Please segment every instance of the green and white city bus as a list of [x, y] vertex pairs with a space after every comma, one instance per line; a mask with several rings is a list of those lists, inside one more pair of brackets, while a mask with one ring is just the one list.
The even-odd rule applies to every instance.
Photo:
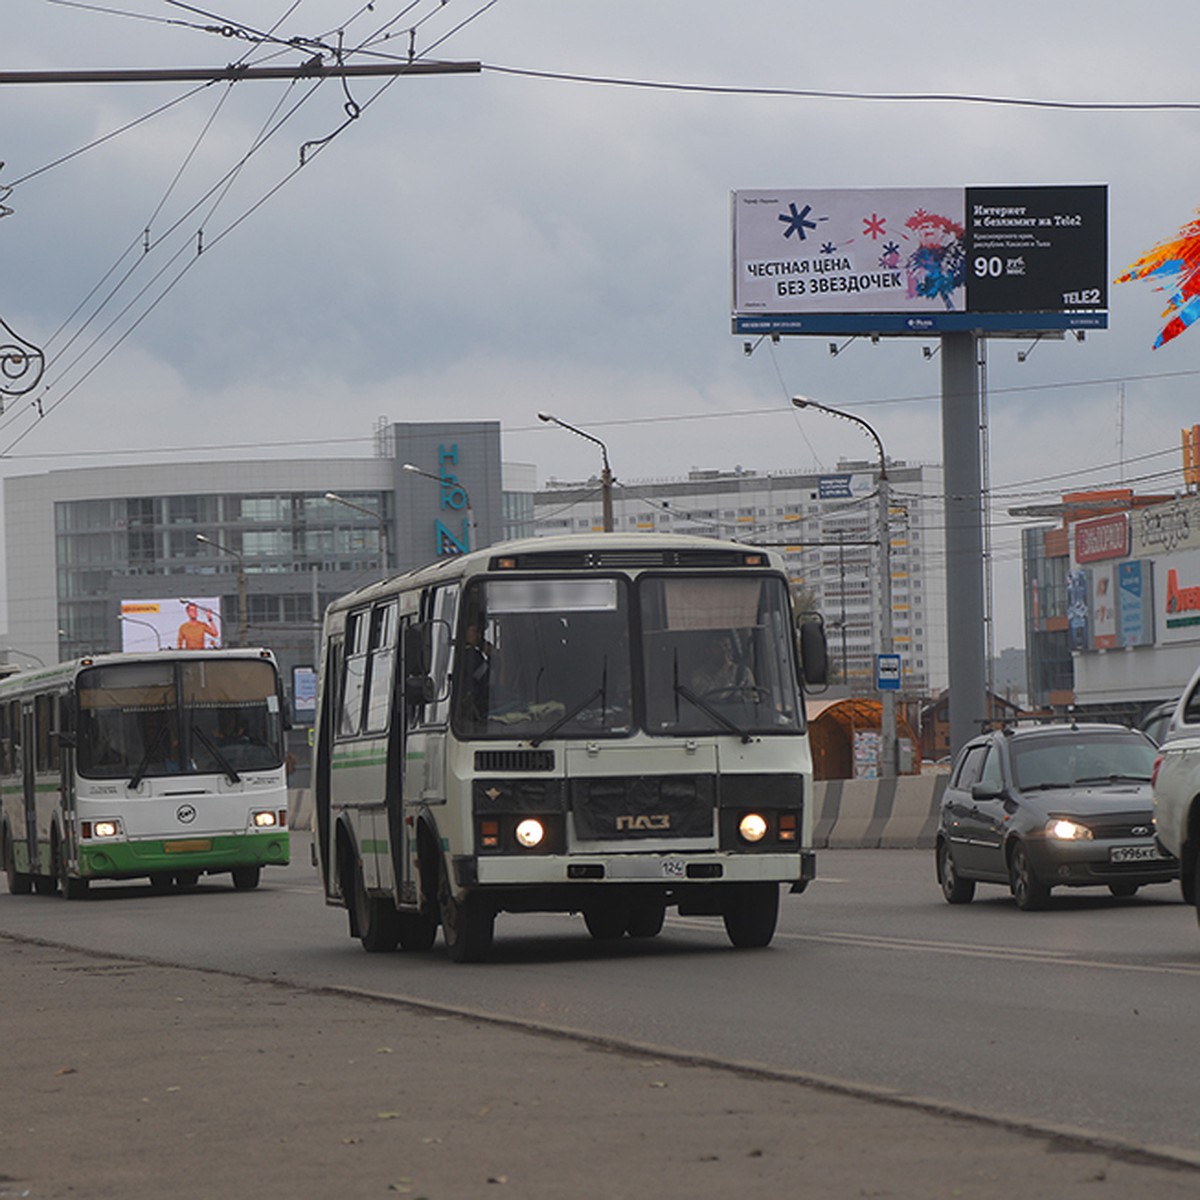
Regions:
[[[781, 883], [799, 892], [814, 875], [811, 757], [789, 585], [779, 556], [763, 548], [686, 536], [608, 533], [515, 541], [436, 563], [340, 598], [326, 612], [314, 762], [315, 851], [328, 904], [348, 908], [350, 931], [369, 950], [428, 949], [440, 927], [452, 960], [477, 961], [490, 951], [497, 912], [581, 912], [593, 938], [650, 937], [661, 931], [665, 911], [722, 916], [729, 939], [738, 947], [766, 946], [775, 934]], [[805, 622], [799, 635], [809, 683], [823, 682], [826, 644], [819, 622]]]
[[193, 886], [202, 874], [230, 873], [235, 889], [257, 887], [263, 865], [285, 865], [290, 861], [284, 752], [284, 715], [276, 663], [268, 650], [214, 650], [95, 655], [0, 680], [0, 853], [11, 894], [60, 893], [69, 900], [84, 897], [91, 881], [148, 878], [156, 889]]

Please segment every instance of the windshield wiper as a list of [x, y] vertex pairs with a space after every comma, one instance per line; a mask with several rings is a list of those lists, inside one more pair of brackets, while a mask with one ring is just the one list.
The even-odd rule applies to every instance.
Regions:
[[154, 738], [151, 742], [129, 782], [129, 787], [135, 789], [139, 786], [146, 774], [157, 750], [166, 737], [168, 728], [166, 725], [162, 725]]
[[606, 688], [602, 685], [569, 709], [546, 729], [530, 739], [530, 745], [535, 748], [555, 734], [560, 729], [577, 716], [596, 699], [603, 699]]
[[197, 724], [191, 725], [191, 731], [211, 753], [224, 773], [231, 783], [240, 783], [240, 775], [217, 746]]
[[1114, 773], [1109, 775], [1081, 778], [1076, 781], [1080, 784], [1132, 782], [1139, 783], [1147, 783], [1151, 781], [1151, 776], [1118, 773]]
[[684, 685], [676, 680], [674, 686], [676, 693], [681, 696], [728, 730], [738, 735], [743, 743], [747, 744], [752, 740], [751, 735]]

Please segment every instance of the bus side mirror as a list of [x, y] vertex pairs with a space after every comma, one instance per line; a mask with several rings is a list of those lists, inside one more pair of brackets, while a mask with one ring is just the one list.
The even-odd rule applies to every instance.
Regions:
[[431, 675], [430, 626], [426, 623], [416, 623], [405, 626], [403, 646], [405, 672], [404, 693], [406, 705], [412, 707], [433, 703], [436, 699], [436, 689]]
[[828, 647], [823, 623], [819, 620], [801, 621], [799, 632], [799, 638], [802, 670], [805, 683], [811, 686], [819, 686], [828, 683]]

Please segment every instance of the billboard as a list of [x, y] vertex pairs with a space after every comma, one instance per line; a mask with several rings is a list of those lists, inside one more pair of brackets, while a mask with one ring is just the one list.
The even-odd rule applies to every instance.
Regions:
[[219, 648], [222, 644], [222, 624], [220, 598], [185, 597], [181, 598], [121, 600], [120, 622], [122, 629], [121, 649], [126, 652], [142, 652], [169, 649], [194, 649]]
[[957, 331], [1027, 333], [1107, 326], [1107, 188], [1103, 185], [1075, 186], [857, 189], [736, 190], [732, 197], [733, 277], [733, 327], [735, 333], [855, 334], [880, 333], [925, 336]]

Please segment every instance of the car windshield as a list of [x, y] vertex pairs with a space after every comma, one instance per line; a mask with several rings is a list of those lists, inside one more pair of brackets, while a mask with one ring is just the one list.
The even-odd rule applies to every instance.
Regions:
[[1117, 782], [1150, 782], [1156, 750], [1144, 737], [1132, 734], [1072, 731], [1062, 735], [1032, 738], [1025, 742], [1014, 740], [1011, 749], [1013, 779], [1017, 788], [1023, 791], [1081, 786]]

